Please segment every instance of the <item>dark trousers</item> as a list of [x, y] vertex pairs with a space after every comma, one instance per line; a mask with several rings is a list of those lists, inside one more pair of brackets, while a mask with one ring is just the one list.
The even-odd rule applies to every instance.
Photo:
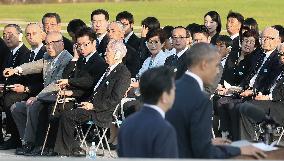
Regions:
[[26, 142], [35, 143], [36, 135], [39, 119], [39, 115], [42, 110], [44, 107], [43, 103], [39, 101], [35, 101], [32, 105], [26, 105], [26, 102], [19, 102], [15, 104], [13, 108], [11, 108], [12, 114], [18, 129], [20, 133], [20, 137]]
[[17, 93], [10, 91], [6, 93], [5, 94], [2, 98], [3, 100], [3, 109], [6, 114], [6, 127], [7, 133], [10, 133], [11, 135], [11, 139], [19, 143], [20, 139], [18, 129], [17, 131], [17, 127], [12, 116], [10, 108], [14, 103], [22, 101], [28, 99], [28, 94], [24, 93]]
[[242, 102], [243, 101], [239, 99], [235, 99], [228, 97], [222, 97], [222, 98], [218, 100], [218, 112], [220, 119], [220, 132], [225, 131], [229, 132], [229, 136], [232, 141], [234, 141], [239, 140], [240, 136], [239, 125], [240, 116], [238, 108], [236, 106], [237, 104]]
[[75, 126], [79, 124], [82, 124], [92, 119], [94, 111], [90, 110], [86, 110], [81, 108], [75, 108], [77, 109], [70, 110], [62, 113], [62, 115], [60, 116], [57, 134], [54, 150], [56, 152], [60, 154], [61, 155], [66, 155], [68, 156], [72, 154], [72, 150], [75, 148], [79, 147], [79, 143], [77, 142], [76, 142], [74, 134], [75, 130]]

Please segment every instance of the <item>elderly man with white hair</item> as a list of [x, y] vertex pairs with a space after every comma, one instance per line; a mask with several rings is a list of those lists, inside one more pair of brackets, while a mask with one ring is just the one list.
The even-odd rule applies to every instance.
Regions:
[[58, 131], [54, 151], [61, 155], [85, 156], [85, 151], [79, 147], [79, 142], [76, 142], [74, 135], [75, 125], [78, 123], [82, 123], [86, 122], [90, 120], [94, 120], [97, 126], [102, 127], [110, 127], [112, 120], [112, 114], [116, 106], [121, 100], [130, 84], [130, 73], [127, 68], [122, 62], [123, 57], [126, 55], [127, 50], [125, 46], [122, 41], [111, 40], [107, 46], [105, 59], [109, 66], [94, 88], [93, 93], [90, 98], [89, 102], [81, 102], [81, 106], [73, 110], [67, 111], [63, 113], [59, 121]]

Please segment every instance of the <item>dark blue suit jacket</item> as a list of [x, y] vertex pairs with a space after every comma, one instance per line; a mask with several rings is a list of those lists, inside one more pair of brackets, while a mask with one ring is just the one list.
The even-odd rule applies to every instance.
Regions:
[[211, 121], [213, 111], [211, 102], [206, 94], [202, 92], [197, 81], [190, 76], [185, 74], [177, 81], [176, 86], [176, 95], [174, 104], [171, 110], [166, 113], [166, 117], [173, 126], [175, 127], [177, 135], [179, 154], [179, 158], [226, 158], [240, 154], [240, 149], [228, 146], [214, 146], [211, 144], [212, 134], [211, 127], [212, 129], [212, 119]]
[[119, 132], [118, 141], [118, 147], [117, 151], [119, 157], [128, 157], [151, 158], [174, 158], [178, 157], [176, 134], [174, 128], [155, 110], [149, 107], [144, 106], [141, 110], [134, 114], [128, 117], [123, 123]]

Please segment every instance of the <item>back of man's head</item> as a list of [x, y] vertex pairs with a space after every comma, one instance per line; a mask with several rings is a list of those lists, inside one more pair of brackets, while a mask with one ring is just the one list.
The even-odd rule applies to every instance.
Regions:
[[155, 17], [149, 17], [145, 18], [143, 21], [142, 19], [141, 25], [143, 25], [148, 28], [148, 30], [160, 28], [160, 24], [159, 20]]
[[148, 104], [152, 104], [156, 105], [164, 92], [170, 93], [170, 92], [174, 85], [174, 72], [168, 67], [166, 67], [162, 66], [164, 67], [159, 67], [150, 69], [143, 73], [140, 79], [140, 90], [143, 101]]
[[201, 42], [200, 43], [194, 44], [190, 49], [186, 56], [186, 62], [189, 68], [195, 67], [196, 66], [200, 63], [205, 60], [209, 60], [215, 58], [218, 53], [218, 49], [214, 46], [207, 43]]

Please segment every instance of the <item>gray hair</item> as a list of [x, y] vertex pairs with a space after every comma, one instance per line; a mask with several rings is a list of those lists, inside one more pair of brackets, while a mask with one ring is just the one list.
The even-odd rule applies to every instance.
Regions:
[[18, 33], [23, 33], [23, 32], [20, 26], [16, 24], [9, 24], [5, 26], [4, 29], [8, 27], [12, 27], [16, 29]]
[[127, 49], [125, 45], [122, 40], [111, 40], [108, 44], [108, 48], [113, 51], [114, 51], [115, 55], [115, 59], [118, 60], [122, 60], [125, 55], [126, 55]]
[[120, 30], [124, 32], [125, 30], [124, 25], [119, 21], [112, 21], [109, 25], [113, 23], [117, 25], [118, 26]]
[[209, 60], [215, 58], [217, 55], [218, 57], [218, 49], [214, 46], [207, 43], [202, 42], [194, 44], [190, 49], [189, 52], [186, 53], [186, 62], [189, 67], [190, 67], [194, 66], [205, 60]]

